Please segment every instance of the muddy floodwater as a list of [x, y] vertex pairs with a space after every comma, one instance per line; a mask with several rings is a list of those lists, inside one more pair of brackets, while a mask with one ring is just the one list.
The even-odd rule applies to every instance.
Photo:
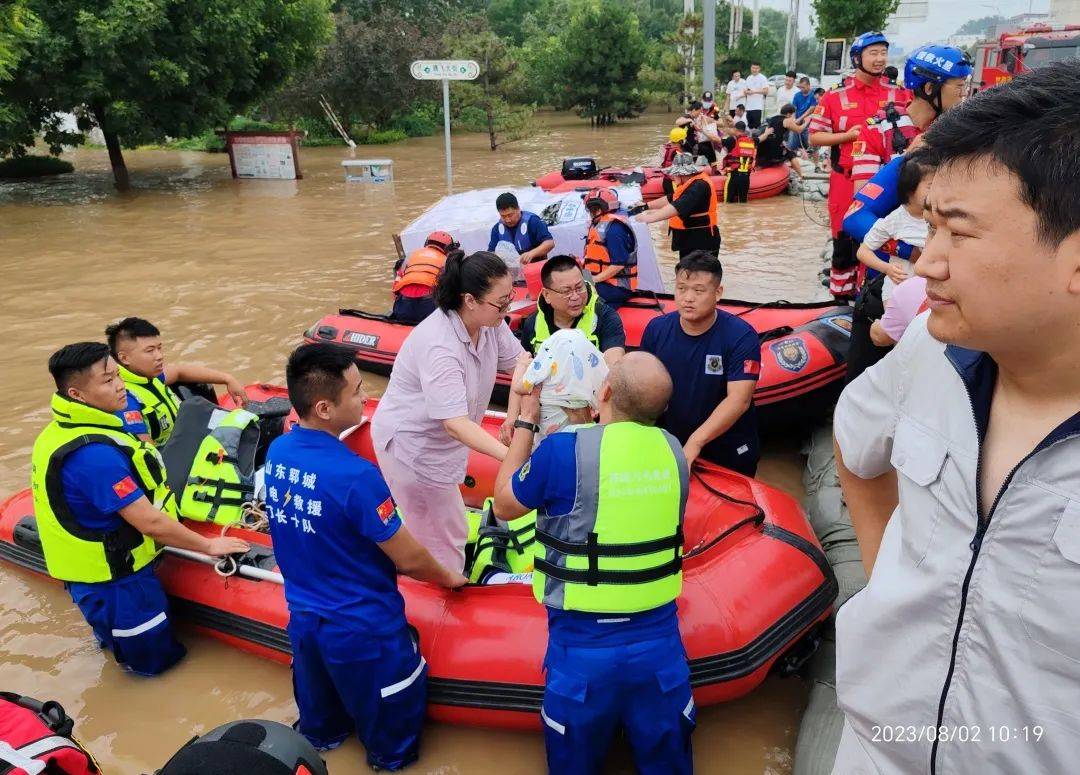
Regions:
[[[301, 181], [233, 181], [225, 155], [166, 151], [127, 152], [134, 190], [123, 196], [114, 191], [105, 150], [84, 149], [69, 155], [77, 172], [44, 183], [0, 185], [0, 269], [2, 276], [0, 371], [0, 496], [27, 487], [32, 440], [48, 420], [48, 355], [65, 342], [102, 338], [105, 324], [130, 314], [148, 318], [163, 330], [167, 357], [231, 370], [242, 382], [282, 382], [285, 357], [311, 322], [343, 305], [387, 310], [394, 234], [446, 192], [441, 136], [357, 151], [357, 157], [392, 157], [396, 181], [385, 185], [346, 184], [340, 163], [350, 152], [343, 147], [301, 150]], [[180, 628], [190, 655], [162, 678], [142, 679], [125, 674], [96, 645], [77, 609], [60, 586], [0, 565], [0, 688], [60, 701], [77, 721], [76, 732], [109, 773], [150, 773], [187, 739], [228, 720], [257, 716], [290, 723], [295, 719], [289, 670]], [[721, 209], [726, 294], [742, 299], [808, 301], [825, 297], [817, 277], [825, 234], [819, 208], [796, 197], [783, 196]], [[454, 136], [455, 189], [528, 184], [568, 155], [591, 155], [606, 165], [633, 165], [651, 162], [674, 116], [658, 114], [599, 131], [570, 115], [546, 115], [535, 138], [491, 152], [480, 135]], [[800, 679], [773, 677], [742, 701], [701, 710], [694, 745], [698, 772], [789, 774], [796, 732], [808, 689]], [[420, 762], [409, 772], [522, 774], [544, 772], [542, 736], [428, 724]], [[792, 444], [768, 450], [759, 477], [799, 496], [802, 459]], [[358, 743], [351, 743], [327, 756], [333, 775], [368, 772]], [[674, 260], [660, 227], [653, 228], [668, 285]], [[627, 754], [615, 750], [609, 771], [633, 772]], [[372, 395], [381, 394], [385, 379], [366, 376]]]

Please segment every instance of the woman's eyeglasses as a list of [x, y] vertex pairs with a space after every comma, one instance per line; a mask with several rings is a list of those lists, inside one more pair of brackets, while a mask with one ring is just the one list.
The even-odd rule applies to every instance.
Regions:
[[512, 303], [512, 298], [508, 298], [506, 301], [500, 304], [485, 300], [479, 300], [484, 304], [488, 305], [496, 309], [501, 314], [506, 313], [509, 309]]

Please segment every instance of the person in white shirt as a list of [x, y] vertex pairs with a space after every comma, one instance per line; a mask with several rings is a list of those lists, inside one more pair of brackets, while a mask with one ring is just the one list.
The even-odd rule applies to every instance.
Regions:
[[764, 110], [765, 99], [769, 92], [769, 85], [767, 79], [761, 72], [761, 67], [759, 63], [751, 63], [751, 74], [746, 80], [745, 102], [749, 128], [754, 129], [760, 127]]
[[776, 90], [776, 111], [779, 112], [782, 107], [787, 104], [793, 104], [795, 94], [799, 93], [799, 89], [796, 84], [797, 73], [793, 70], [789, 70], [785, 75], [784, 84]]
[[740, 71], [736, 70], [732, 74], [732, 79], [727, 83], [725, 91], [727, 96], [727, 107], [730, 116], [734, 117], [736, 106], [745, 102], [746, 82], [742, 77]]
[[[876, 222], [867, 233], [857, 252], [857, 259], [868, 268], [886, 276], [882, 288], [882, 300], [887, 301], [891, 296], [894, 288], [912, 275], [911, 264], [925, 246], [929, 227], [923, 216], [924, 203], [933, 177], [932, 167], [924, 163], [921, 155], [905, 160], [900, 172], [897, 185], [897, 194], [902, 204], [887, 215]], [[891, 240], [905, 243], [913, 248], [911, 260], [892, 256], [885, 262], [874, 253]]]

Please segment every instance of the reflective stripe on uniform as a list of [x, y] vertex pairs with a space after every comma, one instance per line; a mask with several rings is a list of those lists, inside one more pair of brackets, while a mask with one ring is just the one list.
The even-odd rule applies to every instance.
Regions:
[[112, 635], [115, 637], [133, 637], [141, 634], [159, 625], [167, 620], [167, 614], [163, 611], [139, 625], [133, 628], [125, 629], [112, 629]]
[[695, 708], [695, 702], [692, 696], [691, 696], [687, 704], [683, 709], [682, 713], [688, 720], [692, 720], [691, 715]]
[[566, 731], [565, 725], [557, 723], [547, 715], [545, 709], [541, 706], [541, 717], [545, 724], [546, 725], [561, 735], [565, 735]]
[[404, 679], [380, 690], [381, 697], [385, 698], [402, 691], [412, 685], [418, 679], [427, 663], [422, 655], [418, 665], [411, 675]]

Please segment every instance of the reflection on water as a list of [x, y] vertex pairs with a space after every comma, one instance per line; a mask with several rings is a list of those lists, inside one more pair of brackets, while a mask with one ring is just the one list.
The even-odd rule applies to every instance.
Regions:
[[[30, 445], [48, 418], [47, 397], [52, 387], [44, 362], [60, 344], [81, 339], [101, 339], [106, 323], [128, 315], [147, 317], [163, 329], [169, 357], [227, 368], [243, 381], [281, 381], [285, 357], [305, 329], [321, 315], [344, 305], [386, 310], [395, 233], [445, 193], [441, 136], [377, 148], [357, 149], [357, 156], [393, 157], [396, 181], [386, 186], [345, 183], [340, 161], [350, 153], [344, 148], [304, 149], [302, 181], [232, 181], [225, 155], [158, 151], [127, 153], [134, 191], [116, 195], [105, 151], [81, 150], [71, 155], [77, 173], [34, 185], [0, 183], [0, 268], [6, 285], [0, 323], [7, 340], [0, 354], [0, 422], [6, 431], [0, 450], [0, 494], [27, 486]], [[237, 717], [258, 716], [290, 723], [294, 718], [289, 671], [194, 634], [183, 633], [191, 654], [175, 671], [151, 681], [123, 674], [97, 647], [67, 594], [59, 587], [0, 566], [0, 687], [61, 701], [79, 722], [76, 730], [110, 773], [150, 772], [190, 736]], [[721, 209], [726, 294], [743, 299], [821, 299], [817, 255], [827, 234], [811, 221], [799, 198], [784, 197]], [[606, 130], [595, 130], [568, 116], [547, 116], [536, 138], [490, 152], [482, 135], [454, 137], [454, 178], [457, 189], [526, 184], [570, 155], [593, 155], [604, 165], [648, 164], [666, 132], [671, 117], [658, 115]], [[788, 773], [805, 689], [799, 681], [773, 678], [746, 700], [702, 711], [694, 741], [700, 772]], [[418, 773], [543, 773], [541, 736], [429, 725]], [[761, 478], [797, 493], [799, 456], [777, 453], [763, 460]], [[367, 772], [359, 746], [351, 745], [328, 755], [334, 773]], [[653, 227], [668, 283], [673, 262], [662, 227]], [[615, 752], [611, 772], [632, 772], [627, 755]], [[366, 379], [378, 394], [386, 382], [375, 376]]]

